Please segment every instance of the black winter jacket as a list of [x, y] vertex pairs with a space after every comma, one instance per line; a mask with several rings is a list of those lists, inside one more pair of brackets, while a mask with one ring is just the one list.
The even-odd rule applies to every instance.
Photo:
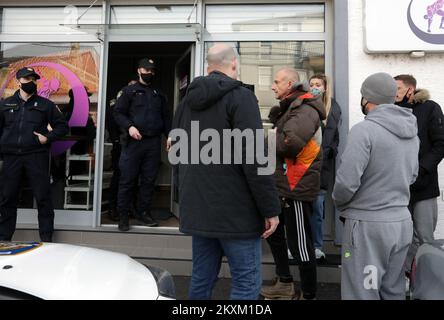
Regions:
[[321, 173], [321, 190], [328, 190], [328, 186], [331, 178], [331, 175], [335, 173], [335, 160], [338, 153], [339, 137], [339, 127], [341, 123], [341, 119], [342, 113], [340, 107], [334, 99], [332, 99], [331, 103], [331, 109], [329, 114], [327, 118], [327, 122], [325, 128], [323, 125], [322, 146], [323, 158], [322, 162]]
[[[281, 209], [277, 192], [272, 176], [258, 175], [258, 165], [252, 164], [233, 164], [233, 148], [231, 148], [231, 164], [195, 164], [178, 164], [179, 201], [180, 209], [180, 231], [187, 234], [213, 238], [230, 238], [234, 239], [259, 237], [264, 231], [264, 222], [266, 217], [278, 216]], [[252, 91], [248, 89], [239, 81], [234, 80], [219, 72], [212, 72], [210, 75], [196, 78], [190, 85], [184, 98], [178, 108], [173, 123], [173, 128], [182, 128], [191, 138], [191, 121], [198, 121], [199, 127], [199, 135], [206, 129], [215, 129], [222, 138], [223, 129], [262, 129], [262, 124], [257, 99]], [[200, 149], [208, 143], [200, 142]], [[219, 146], [223, 147], [221, 137]], [[245, 152], [245, 144], [241, 150]], [[193, 156], [189, 154], [188, 161]]]
[[[5, 99], [0, 102], [0, 152], [4, 154], [24, 154], [48, 151], [52, 142], [62, 137], [68, 133], [68, 125], [60, 111], [54, 103], [47, 99], [34, 94], [25, 102], [20, 96], [19, 89], [14, 95]], [[40, 133], [48, 138], [48, 143], [44, 145], [40, 143], [38, 138], [33, 132]], [[48, 131], [48, 124], [51, 126], [52, 130]]]
[[419, 174], [417, 180], [411, 187], [411, 203], [438, 197], [440, 193], [438, 181], [438, 165], [444, 156], [444, 117], [440, 106], [435, 102], [431, 100], [428, 91], [423, 89], [418, 89], [415, 93], [414, 103], [403, 105], [413, 109], [413, 113], [416, 117], [418, 122], [418, 136], [420, 140], [419, 161]]
[[113, 111], [114, 119], [125, 134], [131, 126], [136, 127], [142, 136], [152, 136], [164, 134], [167, 137], [171, 127], [171, 120], [169, 111], [167, 109], [167, 101], [165, 96], [158, 90], [142, 84], [140, 82], [135, 84], [127, 86], [119, 92], [116, 104]]

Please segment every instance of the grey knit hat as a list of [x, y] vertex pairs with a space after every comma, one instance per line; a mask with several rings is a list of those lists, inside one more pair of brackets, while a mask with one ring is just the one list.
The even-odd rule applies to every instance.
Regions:
[[384, 104], [394, 104], [397, 92], [397, 86], [396, 82], [393, 77], [386, 73], [377, 73], [368, 77], [363, 83], [361, 87], [361, 95], [369, 102], [377, 105]]

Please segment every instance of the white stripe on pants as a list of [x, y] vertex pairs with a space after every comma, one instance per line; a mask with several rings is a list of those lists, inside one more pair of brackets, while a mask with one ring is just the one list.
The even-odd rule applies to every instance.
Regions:
[[309, 258], [307, 246], [306, 241], [306, 236], [304, 222], [304, 217], [302, 203], [299, 201], [294, 201], [295, 211], [296, 224], [299, 243], [299, 250], [302, 262], [307, 262], [310, 260]]

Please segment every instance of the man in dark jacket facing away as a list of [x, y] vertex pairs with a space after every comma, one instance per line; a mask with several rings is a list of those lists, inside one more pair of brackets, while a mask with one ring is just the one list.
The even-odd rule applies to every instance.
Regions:
[[[212, 163], [205, 165], [200, 158], [198, 165], [180, 162], [178, 166], [179, 178], [180, 231], [192, 235], [193, 267], [189, 295], [189, 299], [210, 299], [212, 291], [220, 271], [222, 256], [226, 256], [230, 267], [232, 282], [231, 299], [258, 299], [261, 283], [261, 237], [266, 238], [274, 231], [278, 223], [279, 200], [271, 175], [258, 175], [259, 166], [255, 164], [234, 164], [232, 156], [230, 164], [226, 164], [225, 159], [218, 164]], [[234, 130], [263, 129], [257, 100], [253, 92], [247, 89], [237, 78], [237, 61], [234, 49], [224, 44], [216, 44], [208, 50], [208, 76], [196, 78], [191, 84], [175, 116], [173, 127], [182, 129], [193, 140], [191, 128], [197, 122], [199, 126], [199, 135], [204, 130], [213, 128], [221, 138], [224, 130]], [[245, 145], [241, 145], [242, 152], [245, 156]], [[170, 149], [170, 161], [175, 146]], [[221, 146], [225, 150], [227, 146]]]
[[312, 204], [320, 190], [320, 173], [322, 157], [321, 146], [322, 140], [321, 123], [326, 117], [325, 109], [321, 96], [314, 96], [310, 92], [308, 85], [300, 82], [299, 75], [295, 69], [285, 68], [276, 73], [272, 89], [280, 102], [279, 111], [271, 120], [274, 124], [276, 131], [276, 151], [277, 155], [276, 164], [275, 180], [282, 203], [280, 219], [282, 223], [278, 227], [275, 233], [267, 239], [271, 249], [276, 266], [277, 279], [275, 284], [263, 287], [261, 293], [265, 298], [286, 299], [293, 299], [295, 295], [293, 280], [289, 267], [287, 248], [287, 243], [292, 255], [299, 264], [301, 287], [300, 299], [315, 299], [316, 295], [317, 280], [315, 251], [310, 222], [313, 208]]
[[444, 156], [444, 117], [440, 106], [435, 102], [430, 100], [430, 96], [427, 90], [420, 89], [416, 89], [417, 81], [412, 75], [399, 75], [395, 77], [398, 87], [396, 99], [396, 104], [412, 110], [417, 119], [418, 127], [418, 136], [420, 140], [419, 159], [419, 171], [417, 180], [410, 188], [411, 195], [409, 207], [413, 219], [414, 229], [413, 241], [408, 253], [405, 266], [407, 274], [410, 274], [413, 261], [416, 252], [420, 245], [434, 241], [434, 232], [436, 228], [438, 215], [437, 198], [440, 194], [438, 179], [438, 165]]

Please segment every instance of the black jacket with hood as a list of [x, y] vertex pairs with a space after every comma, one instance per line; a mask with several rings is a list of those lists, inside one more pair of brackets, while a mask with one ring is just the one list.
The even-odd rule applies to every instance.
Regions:
[[401, 106], [411, 108], [417, 119], [418, 127], [418, 136], [420, 140], [419, 161], [419, 174], [417, 180], [411, 187], [411, 203], [438, 197], [440, 194], [438, 179], [438, 165], [444, 156], [444, 117], [440, 106], [435, 102], [430, 99], [429, 91], [423, 89], [419, 89], [415, 91], [414, 104], [404, 104]]
[[[281, 210], [277, 192], [272, 176], [258, 175], [258, 164], [234, 164], [233, 159], [234, 151], [231, 147], [231, 164], [202, 164], [200, 159], [198, 164], [179, 164], [176, 168], [178, 172], [178, 196], [180, 208], [180, 231], [187, 234], [213, 238], [229, 238], [238, 239], [259, 237], [264, 231], [264, 224], [265, 218], [278, 216]], [[173, 122], [173, 128], [184, 129], [191, 138], [191, 121], [198, 121], [199, 127], [199, 135], [206, 129], [212, 129], [218, 132], [220, 139], [220, 146], [227, 148], [227, 144], [223, 145], [222, 133], [224, 129], [238, 129], [242, 131], [246, 129], [262, 129], [262, 124], [257, 99], [252, 91], [246, 88], [242, 82], [234, 80], [222, 73], [216, 71], [207, 76], [198, 77], [191, 83], [183, 100], [179, 106]], [[200, 149], [208, 143], [200, 141]], [[245, 144], [241, 150], [245, 152]], [[188, 160], [192, 156], [189, 151]], [[192, 142], [188, 141], [188, 147]]]

